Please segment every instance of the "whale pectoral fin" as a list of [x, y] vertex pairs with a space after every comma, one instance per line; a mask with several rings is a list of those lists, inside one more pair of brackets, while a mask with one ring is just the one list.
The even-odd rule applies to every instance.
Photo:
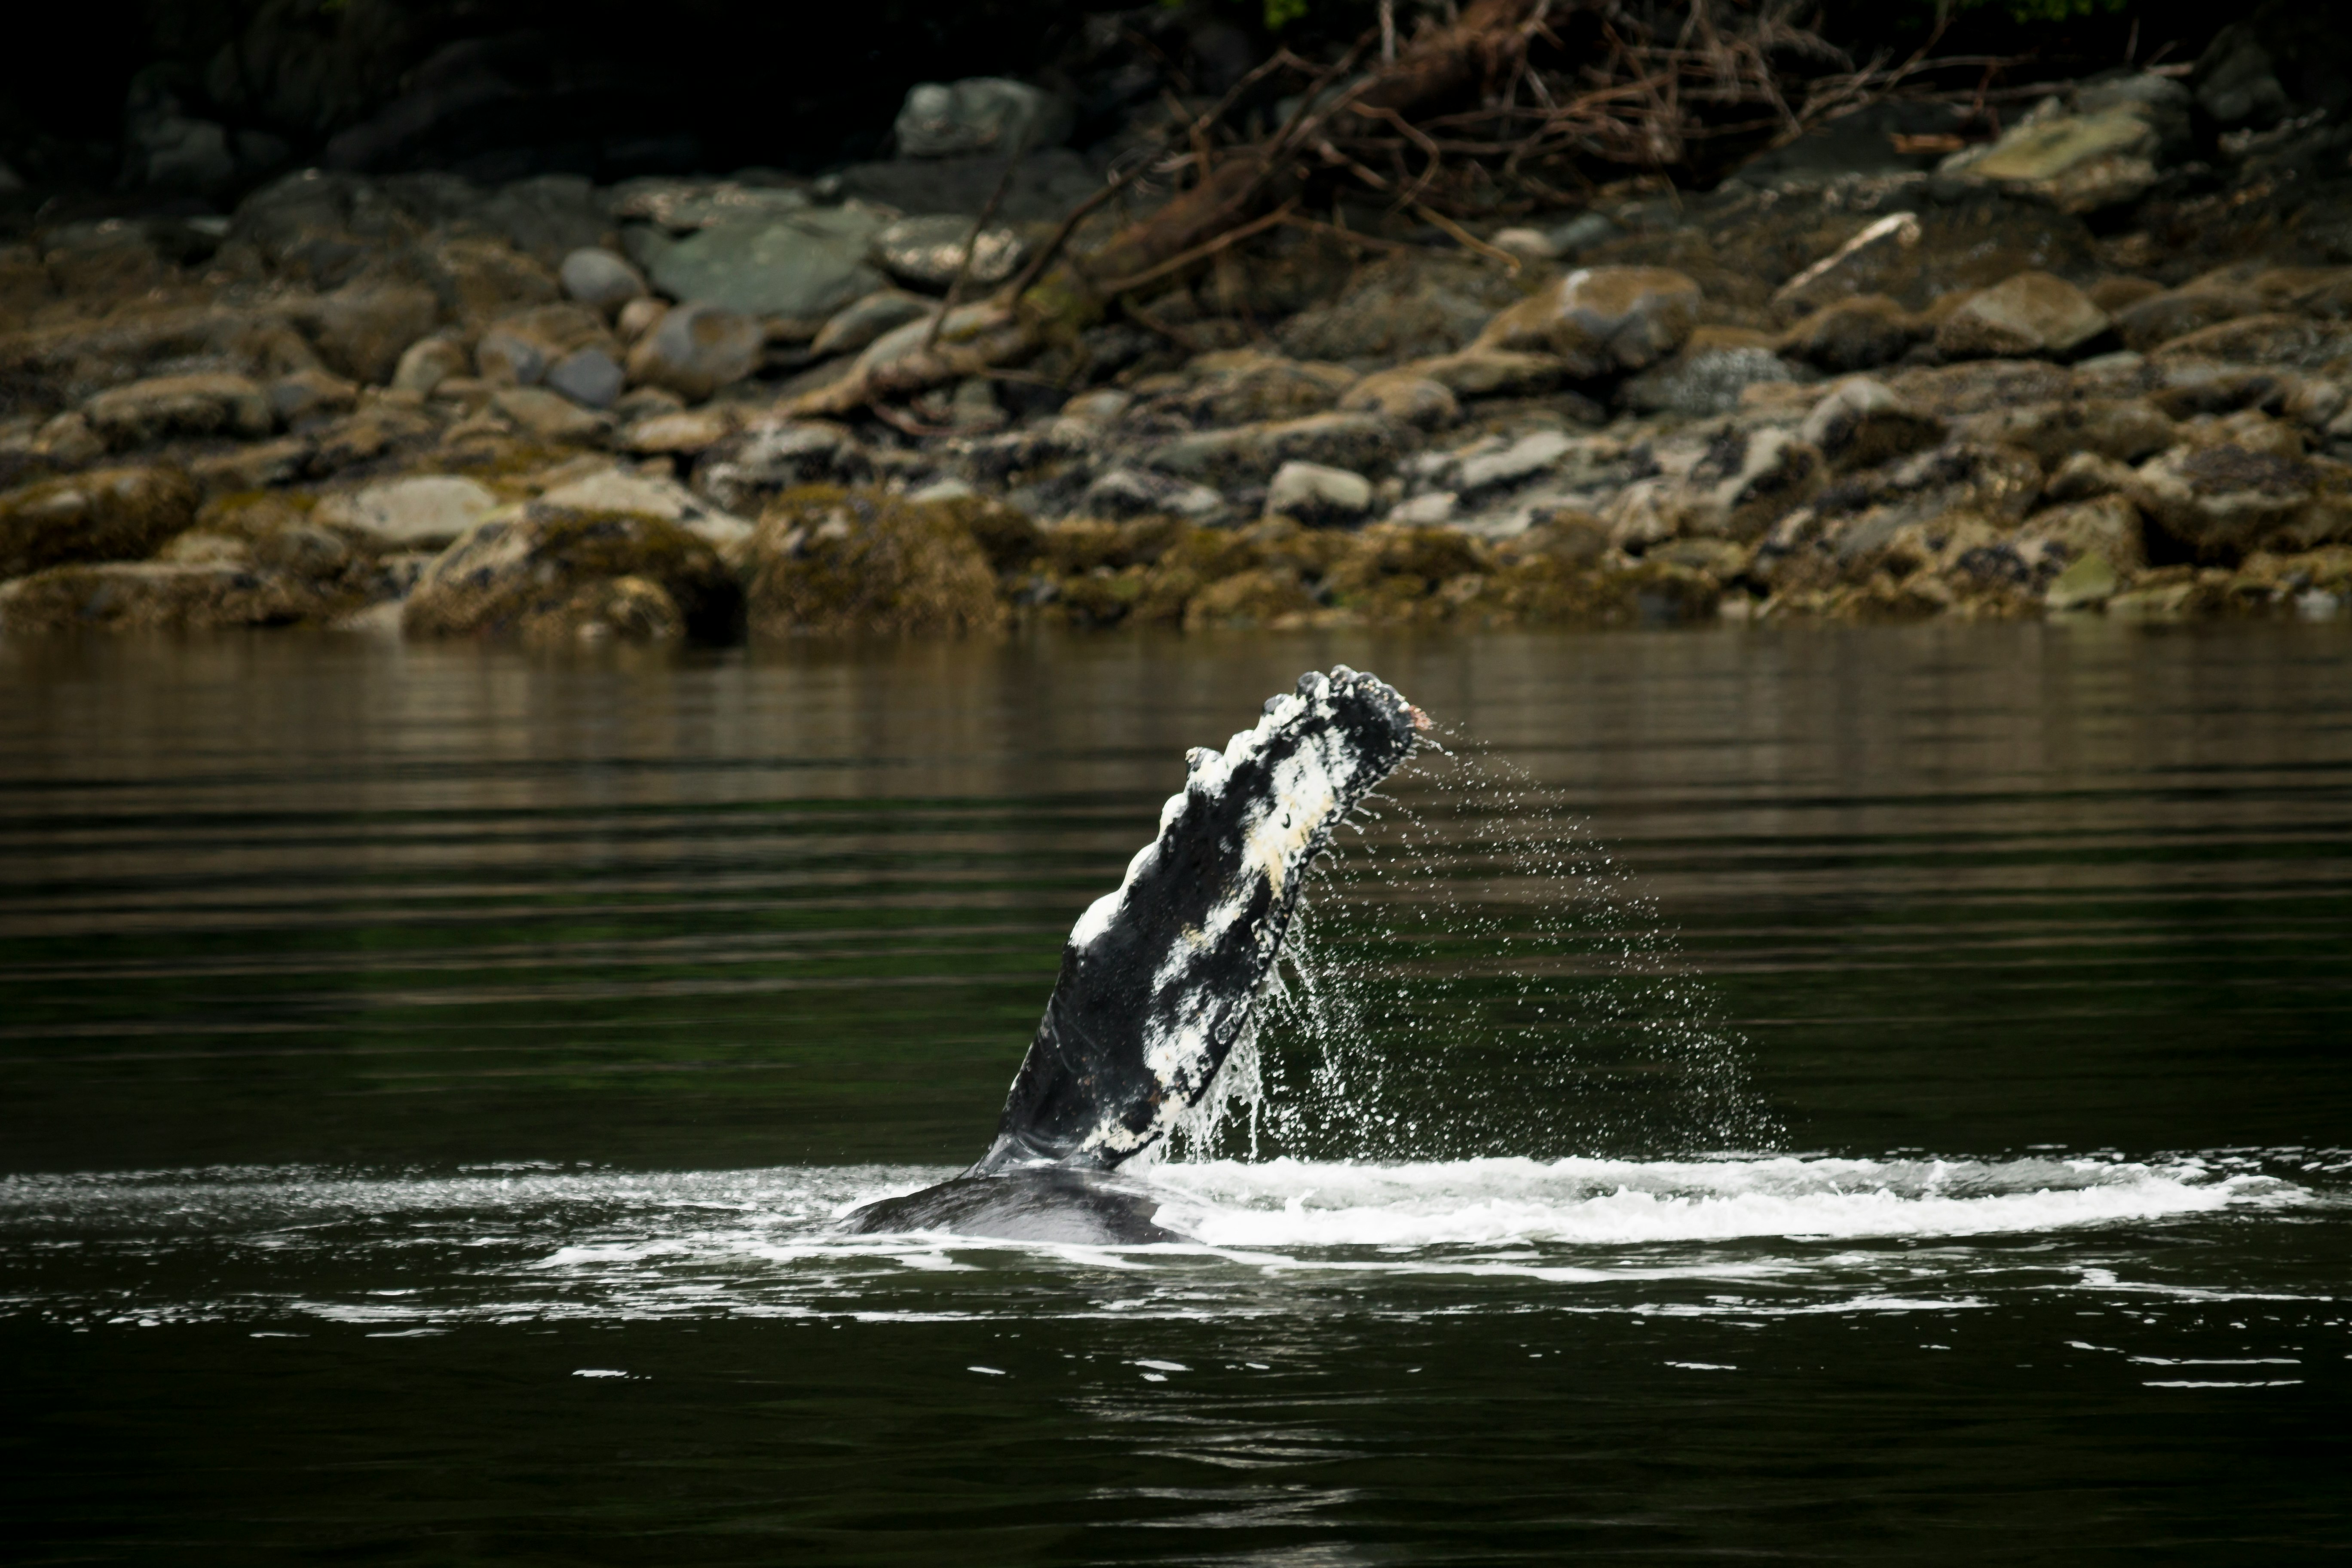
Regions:
[[1250, 1024], [1256, 995], [1277, 955], [1306, 871], [1348, 812], [1411, 755], [1426, 720], [1383, 681], [1343, 668], [1301, 677], [1296, 691], [1270, 700], [1256, 728], [1235, 736], [1223, 752], [1190, 752], [1186, 788], [1165, 805], [1159, 837], [1133, 858], [1120, 889], [1092, 905], [1071, 931], [1053, 994], [1007, 1099], [995, 1143], [972, 1169], [978, 1174], [1044, 1161], [1109, 1168], [1159, 1143], [1200, 1098]]

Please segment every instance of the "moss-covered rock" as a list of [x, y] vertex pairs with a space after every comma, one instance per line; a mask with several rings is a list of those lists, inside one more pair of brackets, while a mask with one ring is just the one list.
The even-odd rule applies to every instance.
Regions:
[[184, 472], [173, 468], [139, 466], [104, 468], [33, 484], [0, 494], [0, 580], [68, 563], [143, 558], [194, 521], [198, 499], [195, 486]]
[[545, 606], [525, 616], [517, 627], [521, 640], [537, 647], [557, 647], [617, 641], [642, 643], [677, 642], [688, 636], [685, 616], [674, 598], [660, 584], [638, 575], [598, 579], [583, 584], [561, 604]]
[[995, 632], [1006, 618], [989, 557], [954, 509], [870, 490], [812, 486], [783, 491], [766, 509], [743, 554], [750, 628], [755, 637], [878, 635], [898, 636], [970, 635]]
[[[531, 630], [543, 623], [576, 626], [604, 614], [594, 607], [612, 598], [581, 600], [583, 592], [624, 577], [656, 584], [671, 600], [682, 635], [704, 641], [727, 641], [741, 625], [742, 592], [712, 547], [674, 521], [638, 514], [584, 514], [534, 507], [512, 517], [486, 519], [436, 557], [411, 595], [404, 612], [403, 626], [414, 637], [551, 635]], [[603, 617], [617, 636], [661, 619], [632, 614]]]
[[314, 584], [288, 574], [225, 563], [115, 562], [56, 566], [0, 586], [0, 629], [18, 634], [93, 629], [111, 631], [180, 630], [289, 624], [328, 619], [347, 605], [341, 595], [320, 592]]

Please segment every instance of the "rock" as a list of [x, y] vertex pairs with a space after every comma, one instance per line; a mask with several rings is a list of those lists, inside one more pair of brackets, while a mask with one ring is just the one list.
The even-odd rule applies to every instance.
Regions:
[[2263, 127], [2274, 124], [2286, 114], [2291, 100], [2275, 74], [2274, 61], [2250, 27], [2236, 24], [2220, 30], [2199, 60], [2194, 73], [2196, 100], [2216, 125], [2226, 130], [2250, 126]]
[[365, 384], [380, 384], [390, 379], [405, 348], [431, 331], [438, 320], [439, 306], [432, 291], [413, 285], [356, 281], [318, 300], [308, 311], [308, 325], [320, 356], [338, 374]]
[[1945, 439], [1945, 422], [1911, 406], [1882, 383], [1866, 377], [1853, 377], [1839, 383], [1812, 408], [1801, 427], [1801, 437], [1822, 453], [1834, 472], [1873, 468], [1898, 457], [1934, 447]]
[[814, 322], [886, 285], [885, 275], [866, 260], [870, 244], [889, 220], [885, 212], [858, 203], [837, 207], [807, 209], [758, 220], [739, 220], [712, 225], [679, 240], [650, 227], [629, 230], [632, 253], [645, 268], [656, 289], [677, 300], [720, 307], [751, 316]]
[[2189, 94], [2179, 84], [2159, 77], [2144, 76], [2087, 89], [2081, 94], [2081, 112], [2027, 119], [1988, 145], [1965, 150], [1946, 159], [1939, 171], [2021, 186], [2072, 213], [2096, 212], [2137, 201], [2157, 184], [2165, 146], [2185, 135]]
[[476, 347], [476, 362], [481, 379], [494, 385], [537, 385], [544, 380], [554, 364], [577, 353], [591, 350], [614, 360], [619, 345], [594, 313], [575, 302], [538, 306], [501, 319], [485, 332]]
[[1083, 505], [1087, 515], [1115, 520], [1147, 515], [1168, 515], [1199, 520], [1211, 517], [1224, 509], [1223, 498], [1217, 490], [1147, 470], [1123, 467], [1108, 468], [1095, 478], [1084, 491]]
[[2076, 454], [2091, 454], [2127, 464], [2138, 463], [2173, 444], [2176, 437], [2175, 423], [2146, 399], [2087, 399], [1988, 411], [1960, 421], [1958, 431], [1966, 439], [2012, 446], [2032, 452], [2048, 469], [2054, 469]]
[[[1845, 243], [1796, 273], [1770, 297], [1771, 305], [1792, 320], [1847, 298], [1882, 295], [1914, 311], [1929, 312], [1965, 290], [1988, 287], [2023, 271], [2041, 270], [2066, 277], [2091, 274], [2096, 264], [2092, 237], [2083, 220], [2040, 201], [2003, 195], [1995, 187], [1974, 187], [1957, 194], [1954, 200], [1928, 202], [1924, 190], [1917, 208], [1853, 220], [1857, 227]], [[1748, 266], [1764, 278], [1780, 269], [1777, 258], [1768, 250]], [[1744, 237], [1736, 234], [1727, 237], [1736, 258]], [[1766, 217], [1758, 242], [1773, 232]]]
[[666, 317], [670, 308], [668, 302], [649, 297], [629, 301], [622, 307], [614, 324], [616, 333], [625, 344], [634, 345], [656, 328]]
[[1778, 344], [1780, 352], [1833, 373], [1849, 373], [1876, 368], [1898, 361], [1922, 334], [1915, 318], [1895, 300], [1874, 293], [1828, 304], [1802, 319], [1786, 331]]
[[741, 592], [712, 547], [672, 521], [637, 514], [586, 514], [534, 507], [513, 518], [493, 518], [478, 524], [434, 560], [405, 603], [402, 623], [408, 635], [421, 637], [533, 635], [582, 624], [582, 611], [600, 601], [579, 596], [616, 579], [634, 578], [658, 587], [675, 607], [684, 635], [703, 641], [728, 641], [740, 628]]
[[998, 78], [971, 78], [950, 83], [920, 82], [909, 89], [892, 129], [900, 157], [926, 159], [1058, 146], [1068, 135], [1071, 121], [1068, 105], [1055, 96], [1022, 82]]
[[764, 349], [764, 333], [757, 321], [720, 304], [698, 301], [674, 308], [630, 352], [627, 367], [631, 381], [668, 388], [691, 400], [704, 399], [720, 387], [746, 378], [759, 367]]
[[1301, 460], [1362, 472], [1383, 472], [1409, 445], [1405, 429], [1377, 415], [1337, 412], [1178, 437], [1153, 447], [1145, 457], [1150, 468], [1222, 489], [1263, 482], [1286, 461]]
[[391, 380], [391, 389], [429, 397], [445, 380], [465, 374], [469, 367], [466, 353], [457, 342], [435, 336], [415, 342], [402, 353]]
[[1605, 267], [1573, 271], [1546, 289], [1496, 314], [1478, 338], [1479, 347], [1520, 352], [1549, 352], [1568, 362], [1570, 375], [1589, 379], [1642, 369], [1675, 352], [1693, 334], [1702, 300], [1698, 286], [1685, 275], [1665, 268]]
[[983, 228], [974, 239], [971, 220], [959, 216], [941, 215], [902, 218], [885, 226], [874, 237], [869, 248], [870, 259], [899, 281], [921, 288], [946, 289], [962, 268], [967, 244], [971, 243], [971, 259], [966, 275], [969, 286], [993, 286], [1010, 279], [1025, 258], [1027, 248], [1016, 232], [1003, 227]]
[[1269, 485], [1265, 506], [1265, 514], [1287, 516], [1307, 526], [1350, 523], [1361, 521], [1373, 506], [1373, 488], [1370, 480], [1351, 471], [1293, 460], [1277, 468]]
[[324, 598], [305, 584], [284, 575], [235, 565], [118, 562], [54, 567], [0, 585], [0, 627], [19, 634], [81, 629], [130, 630], [176, 630], [281, 624], [326, 618], [348, 606], [342, 600]]
[[692, 488], [727, 511], [746, 515], [759, 512], [765, 501], [782, 491], [823, 480], [848, 481], [865, 478], [870, 468], [866, 453], [845, 427], [819, 421], [762, 421], [711, 447], [697, 463]]
[[751, 523], [709, 503], [676, 480], [609, 468], [548, 489], [539, 498], [539, 508], [584, 514], [608, 514], [652, 517], [677, 524], [719, 550], [730, 551], [741, 544], [751, 534]]
[[1410, 362], [1392, 374], [1435, 384], [1459, 398], [1497, 395], [1524, 395], [1551, 391], [1571, 374], [1571, 363], [1553, 354], [1515, 352], [1475, 345], [1457, 353]]
[[1530, 433], [1493, 450], [1480, 451], [1462, 458], [1453, 468], [1453, 487], [1457, 495], [1471, 496], [1480, 491], [1519, 485], [1552, 468], [1575, 447], [1571, 438], [1558, 431], [1545, 430]]
[[2051, 610], [2060, 612], [2082, 609], [2103, 605], [2118, 592], [2123, 581], [2115, 565], [2100, 553], [2084, 553], [2048, 584], [2043, 593], [2044, 605]]
[[289, 426], [306, 425], [320, 418], [349, 413], [356, 406], [360, 390], [355, 384], [320, 369], [299, 371], [271, 382], [264, 391], [277, 422]]
[[35, 437], [34, 450], [51, 467], [61, 471], [85, 468], [106, 455], [106, 445], [88, 418], [79, 411], [68, 411], [45, 423]]
[[562, 294], [557, 278], [547, 266], [499, 240], [459, 236], [426, 247], [422, 253], [423, 269], [447, 312], [468, 325], [496, 319], [523, 308], [554, 302]]
[[275, 426], [275, 416], [268, 396], [253, 382], [240, 375], [209, 374], [153, 378], [107, 391], [90, 399], [82, 410], [95, 431], [114, 449], [152, 444], [175, 437], [233, 436], [250, 439], [268, 435]]
[[517, 636], [528, 645], [545, 647], [617, 641], [656, 645], [683, 640], [688, 635], [684, 613], [661, 584], [636, 574], [590, 580], [561, 603], [534, 608], [516, 624]]
[[1275, 331], [1282, 352], [1297, 360], [1345, 363], [1369, 371], [1402, 361], [1453, 353], [1472, 344], [1496, 311], [1519, 299], [1519, 291], [1497, 268], [1455, 253], [1387, 256], [1361, 268], [1329, 303], [1303, 310]]
[[198, 497], [189, 477], [174, 468], [121, 466], [45, 481], [0, 493], [0, 579], [17, 577], [58, 563], [142, 558], [193, 522]]
[[540, 387], [505, 387], [495, 394], [490, 405], [523, 431], [541, 440], [560, 444], [596, 445], [609, 431], [608, 422], [556, 393]]
[[2228, 560], [2256, 551], [2294, 552], [2352, 539], [2352, 469], [2326, 459], [2293, 457], [2225, 444], [2198, 447], [2177, 447], [2143, 465], [2137, 473], [2134, 497], [2164, 532], [2201, 557]]
[[1749, 386], [1796, 381], [1799, 372], [1767, 347], [1750, 343], [1704, 342], [1710, 330], [1703, 328], [1678, 353], [1626, 380], [1617, 391], [1624, 406], [1644, 413], [1673, 413], [1698, 416], [1729, 414], [1739, 407], [1742, 395]]
[[2081, 501], [2126, 490], [2135, 478], [2132, 468], [2107, 457], [2087, 452], [2066, 457], [2051, 478], [2044, 490], [2045, 499], [2057, 503]]
[[628, 426], [622, 443], [629, 451], [644, 456], [695, 457], [733, 436], [740, 426], [731, 412], [721, 408], [659, 413]]
[[611, 352], [601, 346], [590, 346], [571, 352], [547, 369], [545, 385], [587, 409], [599, 410], [609, 408], [616, 402], [625, 386], [626, 377], [623, 366]]
[[1870, 221], [1831, 252], [1792, 275], [1774, 294], [1775, 302], [1799, 310], [1814, 311], [1844, 298], [1887, 298], [1878, 289], [1883, 276], [1897, 269], [1896, 263], [1919, 247], [1925, 230], [1917, 214], [1902, 210]]
[[[1247, 349], [1197, 355], [1183, 370], [1194, 384], [1172, 400], [1173, 407], [1189, 423], [1228, 426], [1303, 416], [1328, 409], [1360, 379], [1345, 367], [1325, 363], [1305, 363]], [[1170, 402], [1154, 402], [1154, 410], [1169, 410]]]
[[2063, 367], [2035, 360], [1995, 360], [1894, 373], [1885, 378], [1886, 384], [1901, 398], [1920, 410], [1950, 418], [1993, 409], [2063, 400], [2074, 392], [2074, 381]]
[[1375, 413], [1426, 430], [1454, 425], [1460, 417], [1460, 406], [1453, 392], [1443, 383], [1422, 374], [1408, 366], [1367, 375], [1344, 394], [1338, 405], [1342, 411]]
[[950, 503], [926, 506], [876, 491], [812, 487], [784, 493], [764, 512], [744, 553], [744, 568], [751, 631], [754, 637], [883, 635], [900, 636], [987, 634], [999, 629], [1004, 617], [990, 561]]
[[308, 437], [296, 435], [272, 441], [241, 444], [192, 458], [187, 469], [201, 491], [207, 496], [292, 484], [310, 470], [316, 449]]
[[2059, 278], [2044, 272], [2022, 272], [1965, 300], [1937, 329], [1935, 339], [1937, 350], [1953, 358], [2015, 358], [2067, 355], [2105, 331], [2111, 323], [2081, 290]]
[[2116, 569], [2136, 571], [2147, 564], [2145, 524], [2138, 508], [2122, 494], [2112, 494], [2076, 503], [2048, 508], [2031, 516], [2019, 529], [2017, 536], [2021, 542], [2041, 542], [2059, 547], [2069, 559], [2101, 558]]
[[1543, 230], [1527, 226], [1512, 226], [1496, 231], [1488, 241], [1496, 247], [1529, 262], [1546, 262], [1557, 259], [1561, 253], [1552, 237]]
[[629, 261], [605, 249], [592, 247], [574, 249], [563, 258], [558, 276], [565, 296], [610, 318], [630, 301], [647, 295], [646, 280]]
[[2342, 322], [2321, 321], [2283, 313], [2268, 313], [2226, 321], [2164, 342], [2153, 353], [2166, 359], [2208, 360], [2274, 368], [2324, 369], [2352, 354], [2352, 328]]
[[2244, 289], [2189, 287], [2153, 294], [2124, 309], [2114, 317], [2116, 329], [2128, 348], [2144, 353], [2216, 323], [2264, 313], [2268, 306], [2260, 295]]
[[451, 475], [420, 475], [371, 485], [356, 491], [322, 498], [315, 514], [319, 521], [359, 531], [390, 551], [443, 550], [494, 510], [499, 504], [494, 493], [472, 479]]
[[1685, 509], [1680, 531], [1683, 534], [1715, 536], [1745, 542], [1759, 538], [1780, 520], [1812, 498], [1821, 489], [1828, 470], [1821, 451], [1787, 430], [1768, 428], [1747, 434], [1727, 429], [1691, 472], [1686, 484], [1700, 492], [1699, 504]]
[[811, 353], [820, 357], [858, 352], [891, 330], [928, 316], [937, 308], [936, 302], [919, 295], [890, 288], [865, 296], [836, 312], [825, 321], [810, 345]]

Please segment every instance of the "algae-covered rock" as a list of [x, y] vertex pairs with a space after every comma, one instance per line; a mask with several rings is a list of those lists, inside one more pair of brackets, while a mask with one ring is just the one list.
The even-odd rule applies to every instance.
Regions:
[[575, 616], [582, 590], [618, 578], [640, 578], [659, 586], [677, 609], [677, 625], [685, 636], [705, 641], [726, 641], [741, 624], [741, 591], [712, 547], [676, 522], [640, 514], [579, 513], [537, 506], [511, 518], [492, 518], [475, 526], [433, 561], [407, 602], [402, 624], [414, 637], [522, 635], [548, 617]]
[[0, 579], [15, 577], [49, 566], [75, 562], [136, 559], [146, 556], [194, 521], [199, 495], [186, 473], [173, 468], [136, 466], [96, 469], [0, 493]]
[[295, 576], [238, 564], [166, 562], [111, 562], [56, 566], [0, 586], [0, 628], [14, 633], [50, 633], [80, 629], [117, 631], [178, 630], [285, 624], [329, 618], [348, 602]]
[[989, 559], [964, 522], [949, 507], [909, 500], [874, 490], [811, 486], [782, 492], [769, 505], [743, 554], [749, 624], [754, 637], [877, 635], [907, 636], [983, 634], [998, 630], [1005, 618]]

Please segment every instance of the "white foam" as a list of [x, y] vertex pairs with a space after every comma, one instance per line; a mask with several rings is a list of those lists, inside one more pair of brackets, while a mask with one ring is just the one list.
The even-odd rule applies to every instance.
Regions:
[[1495, 1159], [1389, 1164], [1216, 1162], [1160, 1166], [1152, 1184], [1171, 1194], [1159, 1222], [1221, 1247], [1424, 1247], [1453, 1244], [1558, 1243], [1617, 1246], [1766, 1237], [1818, 1238], [1960, 1236], [2035, 1231], [2200, 1213], [2282, 1199], [2300, 1190], [2259, 1175], [2216, 1176], [2194, 1161], [2162, 1166], [2105, 1161], [1896, 1162], [1782, 1158], [1680, 1162]]

